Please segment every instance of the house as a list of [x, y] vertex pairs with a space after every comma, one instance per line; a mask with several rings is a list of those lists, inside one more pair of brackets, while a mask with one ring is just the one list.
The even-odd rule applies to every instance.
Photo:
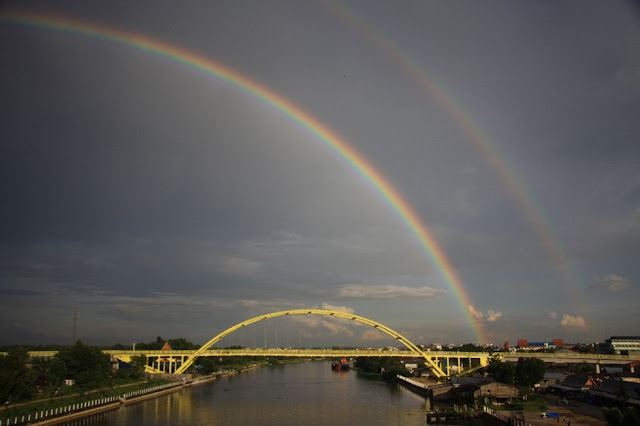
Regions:
[[597, 400], [605, 404], [624, 402], [638, 406], [640, 406], [640, 383], [631, 382], [615, 379], [609, 379], [603, 381], [602, 385], [598, 386], [592, 386], [588, 391], [589, 395], [593, 397]]
[[493, 379], [489, 377], [451, 377], [450, 382], [453, 387], [450, 393], [456, 400], [470, 400], [475, 399], [475, 393], [481, 386], [493, 382]]
[[410, 372], [413, 377], [421, 377], [424, 370], [423, 365], [424, 367], [424, 360], [407, 359], [401, 361], [406, 369]]
[[65, 386], [73, 386], [75, 384], [75, 380], [73, 379], [63, 379], [65, 380], [63, 382]]
[[553, 386], [562, 382], [565, 378], [565, 373], [550, 372], [546, 372], [544, 376], [543, 380], [537, 384], [536, 383], [536, 388], [541, 389], [545, 389], [549, 387], [549, 386]]
[[572, 374], [567, 376], [563, 382], [553, 385], [548, 387], [552, 390], [556, 391], [561, 395], [570, 398], [574, 398], [585, 395], [590, 388], [596, 385], [593, 379], [589, 376], [576, 374]]
[[481, 384], [474, 393], [474, 399], [484, 399], [485, 402], [504, 403], [509, 402], [513, 399], [518, 397], [518, 390], [517, 386], [496, 382]]

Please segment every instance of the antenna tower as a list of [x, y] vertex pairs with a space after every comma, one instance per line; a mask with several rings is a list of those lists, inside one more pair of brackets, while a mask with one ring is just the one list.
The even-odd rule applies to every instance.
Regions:
[[74, 309], [73, 323], [73, 327], [72, 340], [73, 338], [72, 344], [76, 345], [75, 344], [77, 340], [77, 335], [78, 315], [78, 309], [76, 306]]

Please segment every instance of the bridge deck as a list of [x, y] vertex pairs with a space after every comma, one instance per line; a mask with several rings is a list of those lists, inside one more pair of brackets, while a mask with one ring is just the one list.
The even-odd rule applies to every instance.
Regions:
[[[270, 356], [319, 358], [334, 357], [389, 357], [416, 358], [416, 354], [407, 350], [342, 349], [291, 349], [269, 348], [215, 349], [204, 351], [201, 356]], [[640, 355], [585, 354], [577, 353], [511, 353], [463, 352], [441, 351], [431, 351], [425, 353], [433, 359], [460, 358], [489, 358], [493, 355], [499, 356], [506, 361], [516, 362], [520, 358], [535, 358], [542, 359], [546, 362], [564, 363], [581, 362], [608, 364], [626, 364], [636, 361], [640, 361]], [[126, 356], [144, 355], [148, 357], [190, 357], [198, 350], [173, 350], [169, 351], [155, 350], [102, 350], [106, 354]], [[29, 356], [41, 357], [54, 356], [58, 351], [30, 351]]]

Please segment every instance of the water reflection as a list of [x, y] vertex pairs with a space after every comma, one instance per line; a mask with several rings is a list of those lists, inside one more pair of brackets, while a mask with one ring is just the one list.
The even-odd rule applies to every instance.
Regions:
[[390, 384], [364, 376], [358, 376], [356, 372], [332, 372], [328, 362], [308, 362], [303, 363], [257, 369], [207, 384], [193, 387], [161, 397], [145, 401], [70, 423], [76, 425], [184, 424], [205, 425], [227, 425], [231, 424], [254, 425], [326, 425], [330, 424], [353, 425], [367, 424], [408, 426], [425, 424], [424, 399], [398, 385]]

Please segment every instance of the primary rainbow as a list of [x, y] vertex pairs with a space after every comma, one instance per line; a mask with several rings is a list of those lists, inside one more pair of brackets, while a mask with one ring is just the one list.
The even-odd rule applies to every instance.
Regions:
[[391, 62], [396, 64], [455, 122], [475, 149], [482, 154], [491, 167], [501, 178], [509, 192], [523, 211], [532, 225], [541, 243], [542, 249], [552, 262], [574, 297], [575, 308], [581, 308], [587, 305], [586, 293], [582, 287], [548, 220], [546, 220], [533, 194], [526, 186], [507, 157], [491, 139], [471, 115], [447, 88], [399, 46], [391, 42], [389, 37], [385, 37], [380, 30], [368, 23], [345, 5], [336, 1], [328, 1], [326, 5], [331, 12], [385, 54]]
[[405, 223], [415, 236], [426, 253], [436, 266], [453, 293], [463, 315], [471, 326], [476, 343], [484, 343], [488, 341], [483, 333], [482, 326], [469, 312], [470, 298], [453, 265], [428, 228], [400, 193], [392, 184], [346, 141], [321, 122], [298, 106], [266, 87], [230, 68], [182, 48], [164, 42], [121, 30], [83, 22], [66, 18], [23, 11], [5, 11], [0, 14], [0, 18], [6, 21], [39, 28], [81, 35], [128, 46], [177, 62], [206, 73], [247, 93], [284, 114], [321, 141], [330, 149], [337, 154], [370, 183]]

